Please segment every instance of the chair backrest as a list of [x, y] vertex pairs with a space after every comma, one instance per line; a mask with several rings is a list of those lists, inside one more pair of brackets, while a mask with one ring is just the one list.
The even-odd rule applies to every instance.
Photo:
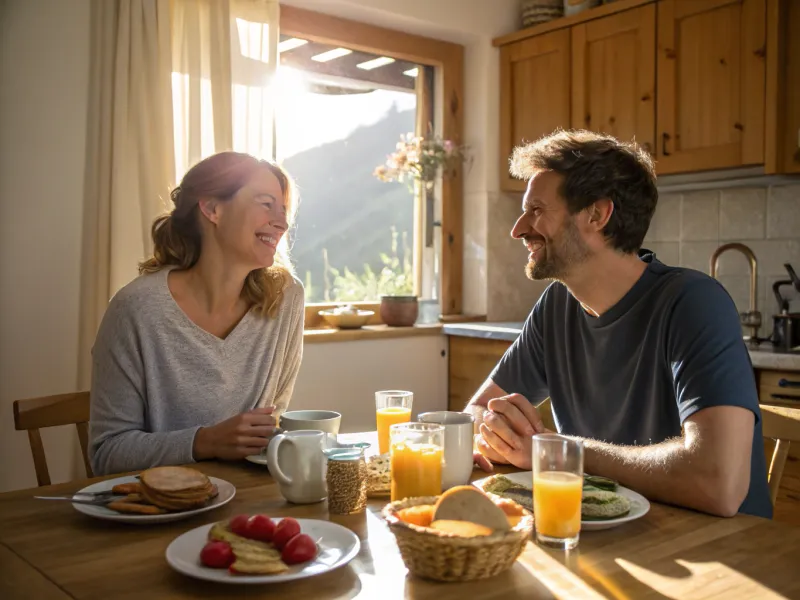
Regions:
[[39, 429], [50, 427], [73, 424], [77, 429], [87, 477], [93, 477], [88, 455], [88, 426], [90, 411], [90, 396], [89, 391], [13, 401], [13, 409], [15, 429], [19, 431], [27, 430], [33, 456], [38, 485], [43, 486], [51, 483], [43, 445]]
[[782, 475], [786, 463], [791, 442], [800, 442], [800, 408], [783, 407], [761, 404], [760, 408], [762, 416], [762, 431], [764, 436], [776, 440], [776, 444], [769, 468], [768, 479], [772, 504], [775, 505]]

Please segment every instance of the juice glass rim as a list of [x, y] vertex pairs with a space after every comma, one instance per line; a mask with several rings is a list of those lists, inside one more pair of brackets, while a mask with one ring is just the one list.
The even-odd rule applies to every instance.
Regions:
[[565, 443], [569, 445], [574, 445], [582, 450], [584, 445], [582, 440], [570, 437], [562, 434], [554, 433], [542, 433], [538, 434], [534, 434], [532, 437], [533, 442], [546, 443]]
[[401, 398], [405, 398], [410, 396], [413, 397], [413, 392], [406, 390], [379, 390], [375, 392], [376, 398], [379, 396], [388, 396]]
[[432, 423], [420, 422], [407, 422], [403, 423], [393, 424], [389, 427], [390, 432], [403, 430], [421, 433], [431, 433], [444, 432], [445, 428], [444, 425]]
[[[537, 473], [554, 470], [572, 472], [579, 475], [583, 473], [584, 465], [584, 445], [583, 440], [556, 433], [545, 433], [532, 435], [531, 456], [532, 463], [531, 468], [535, 477]], [[555, 463], [561, 465], [559, 468], [554, 468]]]

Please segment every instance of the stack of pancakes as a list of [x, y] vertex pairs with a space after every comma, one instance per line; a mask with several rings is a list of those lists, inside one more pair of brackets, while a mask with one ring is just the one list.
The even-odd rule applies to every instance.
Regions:
[[149, 469], [141, 473], [140, 477], [141, 485], [141, 494], [148, 503], [161, 508], [174, 511], [195, 509], [205, 506], [217, 493], [216, 487], [205, 474], [193, 469], [184, 467], [167, 466]]

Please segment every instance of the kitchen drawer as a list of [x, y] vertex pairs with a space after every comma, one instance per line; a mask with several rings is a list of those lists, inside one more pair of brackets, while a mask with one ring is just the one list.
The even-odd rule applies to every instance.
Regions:
[[759, 375], [759, 398], [761, 403], [769, 404], [795, 406], [800, 406], [800, 372], [794, 371], [760, 370]]

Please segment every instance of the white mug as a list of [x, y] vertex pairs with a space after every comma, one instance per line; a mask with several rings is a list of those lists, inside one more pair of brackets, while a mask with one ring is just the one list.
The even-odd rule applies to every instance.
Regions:
[[469, 414], [452, 411], [439, 411], [420, 414], [418, 418], [419, 422], [440, 424], [444, 426], [444, 464], [442, 474], [442, 489], [446, 490], [455, 486], [468, 484], [473, 470], [473, 438], [474, 417]]
[[310, 430], [317, 430], [336, 436], [339, 431], [342, 416], [339, 412], [324, 410], [295, 410], [282, 413], [279, 418], [279, 425], [282, 430], [287, 431]]
[[298, 504], [306, 504], [319, 502], [327, 498], [326, 469], [326, 460], [323, 454], [326, 436], [325, 432], [313, 430], [302, 430], [282, 433], [276, 436], [268, 443], [267, 462], [270, 473], [278, 481], [282, 495], [290, 502]]

